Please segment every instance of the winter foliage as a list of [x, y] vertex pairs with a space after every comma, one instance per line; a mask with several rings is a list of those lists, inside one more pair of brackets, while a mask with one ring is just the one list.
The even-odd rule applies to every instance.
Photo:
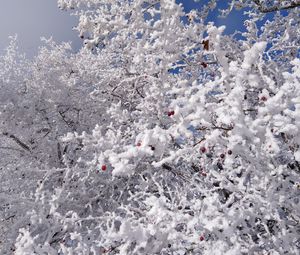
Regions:
[[17, 50], [17, 37], [11, 38], [11, 43], [0, 61], [0, 254], [32, 255], [105, 254], [221, 254], [300, 254], [300, 40], [300, 10], [298, 1], [232, 0], [221, 14], [230, 16], [232, 10], [236, 9], [247, 12], [246, 31], [230, 35], [224, 35], [224, 27], [218, 27], [206, 21], [209, 13], [217, 7], [218, 0], [211, 0], [197, 10], [185, 13], [182, 6], [173, 0], [58, 0], [58, 7], [69, 10], [80, 19], [77, 28], [84, 47], [74, 54], [69, 43], [57, 44], [52, 40], [44, 39], [44, 45], [33, 60], [28, 60]]

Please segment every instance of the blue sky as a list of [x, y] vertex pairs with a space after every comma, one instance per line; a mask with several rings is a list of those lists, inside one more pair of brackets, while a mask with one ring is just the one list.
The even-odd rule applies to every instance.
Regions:
[[[243, 16], [241, 11], [237, 12], [239, 11], [234, 10], [231, 12], [229, 17], [225, 18], [220, 18], [219, 15], [219, 9], [224, 9], [228, 6], [228, 2], [230, 1], [226, 1], [222, 0], [224, 1], [219, 1], [218, 6], [208, 17], [209, 21], [213, 21], [217, 27], [218, 26], [225, 25], [226, 27], [225, 33], [232, 33], [236, 30], [243, 30], [243, 20], [244, 22]], [[197, 9], [201, 8], [202, 5], [208, 1], [203, 0], [196, 2], [193, 0], [176, 0], [177, 3], [182, 3], [186, 12], [188, 12], [192, 9]]]
[[[21, 50], [29, 56], [35, 55], [40, 44], [40, 37], [44, 37], [49, 38], [51, 35], [56, 42], [66, 41], [72, 41], [73, 49], [78, 49], [82, 42], [78, 37], [77, 32], [71, 29], [77, 24], [76, 18], [71, 16], [67, 13], [58, 9], [56, 0], [1, 0], [0, 17], [0, 52], [8, 45], [8, 36], [17, 34]], [[231, 13], [230, 18], [223, 19], [218, 17], [218, 12], [216, 9], [209, 17], [209, 21], [214, 21], [216, 26], [226, 25], [226, 33], [232, 33], [237, 29], [241, 29], [243, 22], [241, 14], [237, 12]], [[196, 3], [192, 0], [176, 0], [178, 3], [181, 2], [187, 12], [194, 8], [201, 8], [201, 4], [205, 3], [205, 0]], [[226, 8], [227, 1], [221, 1], [219, 8]]]

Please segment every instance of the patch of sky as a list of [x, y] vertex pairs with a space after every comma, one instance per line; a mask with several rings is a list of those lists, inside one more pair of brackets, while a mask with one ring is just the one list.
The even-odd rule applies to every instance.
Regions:
[[5, 49], [9, 43], [9, 36], [18, 35], [18, 45], [20, 46], [21, 52], [25, 52], [30, 57], [36, 55], [38, 47], [42, 44], [40, 38], [44, 37], [48, 38], [52, 37], [56, 42], [68, 41], [72, 41], [73, 50], [76, 50], [80, 48], [82, 43], [78, 36], [77, 32], [71, 29], [78, 23], [76, 17], [69, 15], [69, 12], [61, 11], [57, 6], [57, 1], [39, 0], [28, 0], [24, 1], [16, 0], [10, 0], [6, 1], [1, 1], [0, 16], [0, 53], [3, 54]]
[[[218, 1], [218, 3], [217, 8], [210, 12], [207, 18], [206, 22], [213, 22], [215, 26], [219, 27], [224, 25], [226, 26], [225, 33], [226, 34], [232, 34], [236, 31], [242, 31], [240, 32], [246, 31], [244, 26], [244, 22], [246, 18], [246, 15], [244, 15], [244, 11], [241, 11], [233, 10], [228, 17], [221, 17], [221, 13], [220, 10], [225, 9], [228, 7], [228, 1]], [[197, 10], [201, 10], [203, 7], [207, 2], [208, 1], [200, 1], [196, 2], [193, 0], [176, 0], [177, 3], [181, 3], [183, 7], [185, 12], [187, 13], [194, 9]]]

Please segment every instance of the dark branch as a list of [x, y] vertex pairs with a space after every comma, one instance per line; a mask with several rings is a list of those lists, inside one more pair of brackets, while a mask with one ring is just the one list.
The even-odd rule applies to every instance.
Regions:
[[3, 135], [8, 137], [15, 141], [17, 144], [25, 150], [29, 152], [31, 152], [31, 151], [30, 147], [20, 140], [20, 139], [13, 135], [6, 132], [4, 132]]
[[292, 1], [291, 2], [289, 5], [277, 5], [267, 8], [269, 7], [264, 7], [260, 1], [261, 0], [253, 0], [253, 2], [257, 5], [260, 12], [265, 13], [273, 12], [277, 11], [286, 10], [298, 7], [300, 6], [300, 0]]

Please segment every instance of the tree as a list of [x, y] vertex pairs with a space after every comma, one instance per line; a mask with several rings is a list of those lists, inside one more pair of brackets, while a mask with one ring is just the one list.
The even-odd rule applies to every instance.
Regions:
[[260, 28], [256, 22], [262, 20], [271, 3], [264, 1], [233, 1], [223, 14], [229, 15], [232, 8], [252, 7], [245, 22], [246, 30], [239, 39], [232, 35], [223, 35], [224, 28], [206, 22], [206, 17], [217, 1], [210, 1], [205, 8], [185, 13], [182, 7], [173, 0], [155, 1], [137, 0], [133, 1], [107, 0], [71, 1], [59, 0], [59, 7], [72, 10], [79, 16], [78, 32], [84, 40], [84, 47], [77, 54], [71, 53], [69, 44], [57, 45], [49, 39], [33, 61], [27, 61], [17, 53], [14, 39], [1, 61], [1, 131], [1, 173], [2, 227], [1, 236], [4, 253], [11, 249], [19, 254], [299, 254], [299, 182], [300, 163], [299, 137], [300, 115], [299, 7], [288, 8], [288, 14], [278, 12]]

